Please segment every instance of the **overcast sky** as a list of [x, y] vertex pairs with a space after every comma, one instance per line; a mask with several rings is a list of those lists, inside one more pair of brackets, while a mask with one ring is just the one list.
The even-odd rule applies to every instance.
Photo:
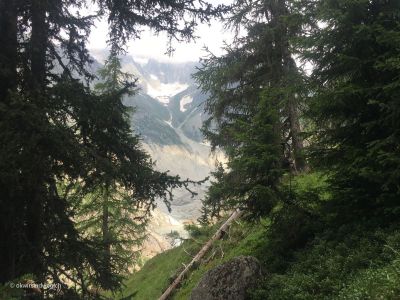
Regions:
[[[213, 21], [210, 26], [203, 24], [199, 25], [195, 35], [200, 37], [195, 42], [187, 43], [182, 43], [174, 42], [173, 46], [176, 50], [171, 58], [164, 54], [167, 49], [167, 38], [165, 34], [161, 34], [157, 36], [150, 30], [145, 30], [142, 34], [140, 39], [132, 41], [128, 44], [128, 52], [135, 57], [140, 58], [155, 58], [162, 61], [180, 62], [191, 61], [197, 61], [206, 54], [203, 49], [205, 45], [215, 54], [219, 55], [223, 53], [222, 48], [224, 40], [228, 42], [232, 40], [233, 34], [224, 30], [222, 24], [217, 21]], [[105, 20], [96, 22], [89, 39], [89, 49], [105, 49], [107, 37], [107, 24]], [[220, 3], [230, 4], [233, 0], [208, 0], [215, 5]]]

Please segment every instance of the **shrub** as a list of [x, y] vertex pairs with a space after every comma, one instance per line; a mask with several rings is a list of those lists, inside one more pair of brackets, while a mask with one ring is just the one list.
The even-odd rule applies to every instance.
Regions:
[[338, 229], [337, 239], [329, 239], [334, 235], [328, 231], [315, 239], [310, 244], [294, 253], [292, 261], [288, 262], [288, 267], [283, 273], [272, 273], [264, 282], [260, 288], [253, 293], [253, 299], [381, 299], [398, 299], [400, 295], [400, 260], [399, 249], [400, 234], [391, 230], [364, 231], [362, 227], [348, 226]]

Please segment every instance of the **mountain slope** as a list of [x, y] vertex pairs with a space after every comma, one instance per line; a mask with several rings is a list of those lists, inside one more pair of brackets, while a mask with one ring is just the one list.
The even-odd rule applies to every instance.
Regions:
[[[164, 171], [168, 170], [171, 174], [194, 180], [202, 180], [207, 177], [215, 165], [216, 159], [223, 160], [222, 154], [211, 156], [210, 147], [204, 143], [200, 129], [206, 117], [203, 111], [204, 102], [207, 96], [200, 92], [191, 79], [191, 73], [195, 71], [195, 63], [177, 64], [169, 64], [150, 60], [146, 63], [139, 63], [130, 57], [125, 57], [122, 61], [123, 70], [133, 73], [138, 79], [140, 90], [135, 96], [125, 99], [125, 104], [135, 109], [131, 119], [131, 124], [135, 131], [141, 135], [144, 149], [149, 153], [155, 162], [158, 169]], [[192, 198], [190, 193], [184, 189], [174, 191], [175, 200], [172, 204], [171, 216], [180, 221], [193, 221], [199, 216], [200, 202], [208, 185], [207, 183], [199, 187], [192, 187], [199, 194]], [[160, 202], [159, 209], [168, 214], [167, 208]]]
[[[138, 92], [133, 96], [124, 98], [124, 104], [133, 109], [130, 118], [131, 126], [135, 133], [139, 134], [142, 140], [142, 147], [151, 156], [156, 168], [161, 171], [167, 171], [172, 175], [178, 175], [183, 179], [189, 179], [199, 181], [208, 177], [217, 160], [224, 161], [222, 153], [211, 155], [209, 146], [203, 142], [203, 138], [200, 130], [202, 122], [206, 117], [203, 111], [204, 102], [206, 98], [195, 85], [190, 74], [195, 71], [195, 63], [170, 64], [149, 60], [145, 62], [139, 62], [128, 55], [120, 59], [123, 71], [133, 74], [138, 80]], [[182, 237], [187, 237], [187, 233], [184, 229], [184, 224], [192, 224], [199, 217], [202, 199], [209, 184], [207, 182], [199, 186], [193, 186], [189, 188], [198, 194], [193, 197], [191, 193], [185, 189], [177, 189], [173, 191], [174, 200], [171, 204], [171, 212], [160, 199], [151, 219], [148, 230], [148, 238], [143, 247], [142, 255], [145, 260], [172, 247], [168, 234], [175, 230]], [[107, 51], [98, 51], [93, 54], [97, 61], [94, 68], [98, 68], [107, 56]]]

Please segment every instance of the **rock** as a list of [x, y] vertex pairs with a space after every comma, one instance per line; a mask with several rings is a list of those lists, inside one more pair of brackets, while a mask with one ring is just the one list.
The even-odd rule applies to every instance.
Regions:
[[254, 287], [257, 281], [261, 276], [261, 268], [260, 264], [256, 258], [249, 256], [239, 256], [226, 263], [219, 266], [207, 272], [202, 278], [198, 285], [192, 291], [190, 299], [195, 300], [242, 300], [247, 299], [247, 289]]

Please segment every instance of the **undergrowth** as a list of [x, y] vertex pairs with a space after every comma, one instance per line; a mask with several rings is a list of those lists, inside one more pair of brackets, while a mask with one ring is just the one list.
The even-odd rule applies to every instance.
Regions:
[[[262, 265], [264, 277], [259, 280], [258, 288], [251, 291], [251, 299], [261, 300], [275, 299], [400, 299], [400, 231], [397, 222], [388, 224], [376, 218], [361, 222], [334, 223], [335, 213], [340, 215], [340, 210], [334, 213], [327, 213], [326, 206], [332, 212], [332, 198], [329, 191], [328, 177], [317, 173], [312, 173], [295, 177], [290, 184], [290, 192], [286, 193], [287, 201], [276, 207], [269, 218], [253, 220], [239, 220], [233, 223], [229, 230], [221, 240], [216, 241], [199, 266], [196, 266], [173, 295], [172, 299], [189, 299], [192, 290], [207, 271], [239, 255], [254, 255]], [[191, 259], [201, 247], [216, 231], [220, 224], [209, 227], [188, 226], [191, 237], [180, 246], [159, 255], [148, 261], [141, 270], [132, 276], [126, 283], [126, 287], [122, 295], [145, 300], [157, 299], [175, 277]]]

